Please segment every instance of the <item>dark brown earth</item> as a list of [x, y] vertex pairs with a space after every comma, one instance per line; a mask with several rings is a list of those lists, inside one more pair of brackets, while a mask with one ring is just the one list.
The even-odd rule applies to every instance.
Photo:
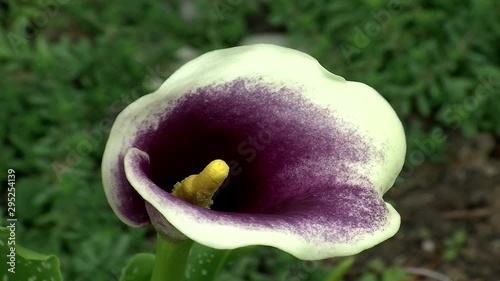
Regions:
[[500, 281], [500, 141], [488, 134], [483, 134], [469, 140], [449, 133], [450, 143], [447, 150], [447, 160], [442, 163], [433, 163], [427, 161], [417, 167], [413, 173], [402, 183], [392, 188], [384, 198], [393, 202], [402, 217], [402, 227], [395, 237], [357, 256], [353, 272], [347, 280], [355, 280], [376, 259], [381, 259], [388, 266], [413, 267], [409, 271], [421, 270], [430, 274], [441, 273], [445, 276], [432, 278], [410, 274], [410, 280], [477, 281]]

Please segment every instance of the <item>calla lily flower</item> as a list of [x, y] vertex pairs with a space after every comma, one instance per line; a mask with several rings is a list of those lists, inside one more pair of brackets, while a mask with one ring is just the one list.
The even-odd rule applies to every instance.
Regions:
[[[327, 71], [310, 55], [291, 49], [272, 45], [260, 44], [212, 51], [189, 62], [176, 71], [157, 91], [142, 97], [123, 110], [113, 125], [105, 151], [102, 166], [103, 184], [108, 201], [117, 216], [128, 225], [138, 227], [151, 223], [162, 236], [175, 240], [191, 239], [201, 244], [218, 249], [231, 249], [251, 245], [273, 246], [304, 260], [314, 260], [356, 254], [393, 236], [400, 227], [400, 216], [392, 206], [381, 197], [393, 184], [403, 165], [406, 148], [403, 127], [394, 111], [378, 92], [363, 83], [348, 81]], [[220, 159], [229, 165], [228, 176], [212, 198], [213, 204], [205, 208], [172, 195], [174, 186], [190, 175], [198, 174], [214, 159]]]

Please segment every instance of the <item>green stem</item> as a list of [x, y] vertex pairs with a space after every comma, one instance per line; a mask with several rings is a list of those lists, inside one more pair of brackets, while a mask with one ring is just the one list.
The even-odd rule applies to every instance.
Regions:
[[155, 263], [152, 275], [151, 281], [185, 281], [185, 270], [189, 253], [193, 242], [192, 240], [178, 241], [172, 241], [158, 235], [157, 242], [157, 246]]

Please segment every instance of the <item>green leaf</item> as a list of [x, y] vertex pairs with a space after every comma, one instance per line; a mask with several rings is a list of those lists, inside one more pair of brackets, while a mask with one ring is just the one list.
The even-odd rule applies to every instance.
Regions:
[[418, 110], [421, 115], [426, 117], [430, 116], [431, 112], [429, 101], [426, 96], [422, 95], [418, 95], [416, 99], [416, 103], [417, 107]]
[[235, 261], [244, 256], [253, 255], [255, 255], [255, 253], [259, 248], [259, 246], [251, 245], [253, 246], [248, 246], [235, 249], [231, 251], [226, 261], [226, 263], [230, 263]]
[[0, 272], [3, 272], [2, 280], [19, 281], [43, 280], [62, 281], [62, 277], [60, 271], [60, 266], [58, 258], [53, 255], [44, 255], [24, 248], [15, 242], [15, 228], [0, 227], [0, 249], [2, 253], [0, 257]]
[[378, 280], [377, 276], [373, 273], [367, 273], [363, 274], [359, 280], [362, 281], [378, 281]]
[[324, 280], [327, 281], [340, 281], [344, 280], [345, 275], [346, 275], [354, 263], [355, 259], [354, 257], [349, 257], [341, 262], [336, 266], [334, 268], [327, 276], [328, 277]]
[[223, 267], [225, 263], [231, 252], [230, 250], [220, 250], [214, 249], [197, 243], [193, 243], [190, 254], [188, 258], [187, 265], [186, 280], [191, 281], [206, 281], [215, 280], [218, 274]]
[[403, 281], [408, 279], [408, 277], [405, 271], [401, 268], [396, 267], [392, 267], [385, 270], [382, 275], [382, 281]]
[[123, 269], [122, 274], [119, 280], [122, 281], [150, 281], [152, 275], [155, 259], [155, 255], [150, 253], [139, 253], [131, 258]]

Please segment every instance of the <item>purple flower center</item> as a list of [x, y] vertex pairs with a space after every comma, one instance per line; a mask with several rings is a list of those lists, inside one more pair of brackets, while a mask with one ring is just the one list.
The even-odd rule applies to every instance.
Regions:
[[[153, 182], [165, 190], [170, 191], [175, 183], [192, 174], [197, 174], [213, 159], [223, 159], [230, 167], [230, 175], [214, 199], [213, 210], [229, 212], [271, 214], [301, 212], [319, 207], [318, 202], [328, 201], [329, 205], [335, 204], [342, 220], [350, 220], [348, 213], [365, 222], [372, 221], [385, 210], [368, 184], [367, 180], [353, 174], [346, 163], [365, 162], [381, 155], [369, 150], [368, 140], [361, 137], [353, 127], [342, 120], [334, 118], [332, 113], [315, 105], [300, 95], [298, 90], [283, 86], [267, 85], [261, 81], [240, 79], [229, 83], [199, 88], [177, 100], [173, 110], [166, 110], [156, 131], [146, 130], [137, 138], [135, 146], [148, 153], [151, 161], [148, 174]], [[356, 211], [352, 204], [358, 204], [367, 198], [372, 201], [362, 203], [371, 205], [368, 209], [362, 208]], [[366, 186], [353, 186], [345, 182], [355, 179], [367, 182]], [[362, 223], [359, 219], [355, 224]]]

